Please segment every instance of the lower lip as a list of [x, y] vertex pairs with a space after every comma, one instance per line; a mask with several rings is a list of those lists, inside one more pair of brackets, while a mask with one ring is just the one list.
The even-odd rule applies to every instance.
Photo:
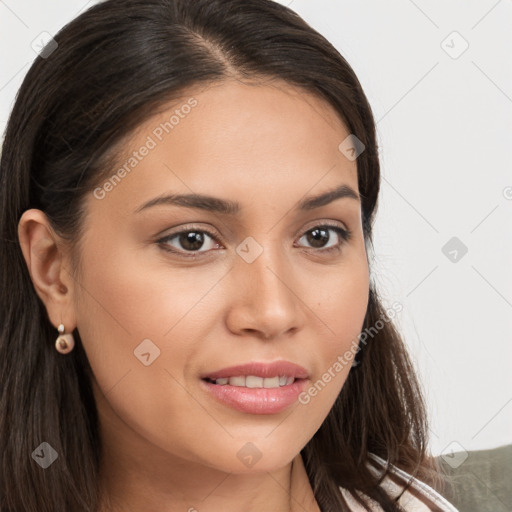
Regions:
[[225, 385], [218, 385], [208, 381], [201, 379], [202, 384], [208, 392], [223, 403], [228, 405], [242, 412], [253, 414], [273, 414], [281, 412], [297, 401], [297, 397], [305, 388], [307, 383], [307, 379], [297, 379], [292, 384], [276, 388], [248, 388], [239, 386]]

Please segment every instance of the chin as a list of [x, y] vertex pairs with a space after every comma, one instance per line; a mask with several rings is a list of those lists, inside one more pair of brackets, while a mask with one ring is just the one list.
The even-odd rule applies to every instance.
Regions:
[[274, 472], [288, 465], [300, 452], [300, 448], [283, 451], [282, 446], [274, 445], [268, 439], [263, 443], [247, 441], [239, 443], [235, 443], [235, 447], [222, 450], [218, 457], [216, 457], [207, 465], [228, 473], [239, 474], [254, 474]]

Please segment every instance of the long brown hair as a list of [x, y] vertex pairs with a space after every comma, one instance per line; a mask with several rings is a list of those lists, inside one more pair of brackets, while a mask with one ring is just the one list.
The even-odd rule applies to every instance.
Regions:
[[[35, 207], [46, 213], [55, 231], [71, 243], [78, 256], [84, 210], [83, 200], [111, 170], [116, 154], [112, 150], [141, 123], [192, 86], [232, 79], [281, 79], [327, 101], [365, 148], [356, 161], [366, 247], [371, 249], [372, 227], [381, 183], [375, 128], [371, 107], [354, 72], [339, 51], [291, 10], [270, 0], [109, 0], [96, 4], [64, 27], [36, 58], [21, 85], [6, 130], [0, 164], [0, 394], [0, 512], [97, 511], [100, 446], [97, 412], [91, 386], [92, 372], [77, 331], [75, 351], [60, 358], [54, 347], [56, 332], [32, 284], [17, 238], [17, 226], [23, 211]], [[403, 342], [392, 321], [382, 322], [386, 315], [373, 281], [363, 331], [370, 329], [380, 320], [383, 326], [361, 345], [359, 366], [352, 369], [329, 415], [301, 452], [318, 505], [323, 511], [348, 510], [338, 487], [342, 486], [360, 500], [356, 489], [375, 499], [386, 511], [400, 510], [366, 466], [370, 452], [430, 483], [435, 478], [437, 466], [427, 452], [427, 421], [422, 393]], [[61, 460], [42, 471], [30, 454], [44, 441], [58, 453]]]

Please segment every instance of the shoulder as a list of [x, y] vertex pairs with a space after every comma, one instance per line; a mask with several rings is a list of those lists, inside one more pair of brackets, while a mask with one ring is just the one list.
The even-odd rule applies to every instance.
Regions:
[[[395, 499], [397, 504], [406, 512], [460, 512], [442, 496], [430, 486], [395, 466], [391, 465], [389, 474], [385, 477], [381, 483], [381, 487], [385, 490], [388, 495]], [[386, 465], [386, 461], [371, 453], [371, 457], [376, 465], [368, 464], [370, 471], [377, 476], [381, 474]], [[357, 512], [366, 510], [352, 497], [352, 495], [340, 486], [340, 490], [352, 511]], [[378, 503], [361, 493], [361, 497], [371, 506], [371, 511], [378, 512], [384, 511]], [[408, 482], [409, 484], [408, 488], [404, 490]]]

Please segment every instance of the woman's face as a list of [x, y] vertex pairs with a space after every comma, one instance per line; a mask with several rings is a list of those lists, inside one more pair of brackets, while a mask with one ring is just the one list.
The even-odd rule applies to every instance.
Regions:
[[[368, 303], [369, 275], [362, 228], [356, 161], [344, 155], [338, 146], [350, 135], [329, 105], [311, 95], [279, 82], [272, 85], [249, 85], [229, 81], [192, 93], [143, 124], [126, 144], [123, 157], [108, 179], [87, 197], [84, 238], [81, 247], [81, 274], [74, 288], [74, 318], [95, 377], [94, 388], [105, 441], [123, 451], [196, 463], [232, 473], [273, 470], [290, 462], [313, 436], [328, 414], [351, 369], [345, 352], [354, 352]], [[237, 405], [242, 393], [234, 393], [235, 406], [222, 401], [202, 377], [224, 368], [253, 362], [268, 363], [285, 360], [305, 368], [308, 378], [282, 390], [245, 390], [253, 406]], [[301, 203], [344, 185], [356, 193], [300, 208]], [[150, 205], [158, 197], [195, 194], [209, 199], [188, 198], [172, 204], [170, 199]], [[346, 242], [336, 229], [352, 232]], [[267, 405], [255, 395], [268, 393]], [[258, 384], [258, 379], [248, 379], [247, 384]], [[278, 402], [286, 394], [288, 402]]]

